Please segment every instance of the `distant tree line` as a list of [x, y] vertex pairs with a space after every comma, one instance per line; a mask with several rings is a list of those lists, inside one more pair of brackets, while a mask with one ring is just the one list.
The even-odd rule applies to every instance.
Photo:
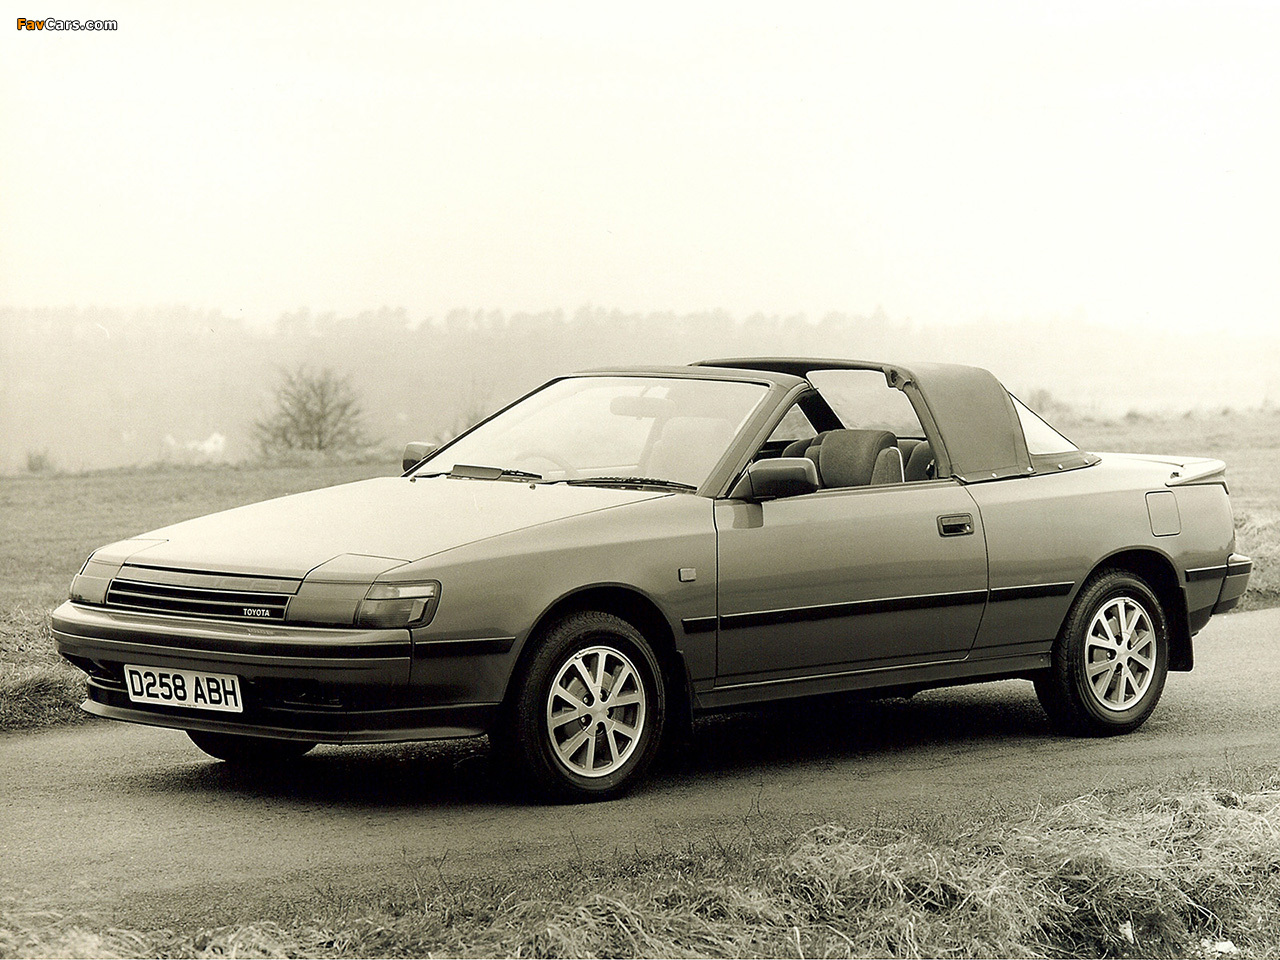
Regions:
[[[388, 460], [403, 442], [443, 440], [554, 375], [577, 369], [636, 363], [677, 364], [723, 356], [788, 355], [969, 362], [990, 368], [1017, 394], [1047, 407], [1049, 399], [1118, 416], [1127, 410], [1208, 405], [1248, 406], [1280, 395], [1280, 338], [1260, 338], [1243, 354], [1231, 338], [1201, 339], [1188, 351], [1185, 338], [1153, 338], [1146, 332], [1090, 327], [1077, 317], [1037, 324], [984, 320], [967, 324], [922, 326], [878, 310], [868, 313], [832, 311], [813, 318], [796, 312], [630, 311], [588, 303], [575, 308], [522, 311], [463, 306], [427, 315], [388, 305], [343, 315], [300, 307], [265, 322], [179, 305], [131, 311], [96, 307], [0, 308], [0, 473], [53, 464], [71, 470], [169, 460], [173, 451], [203, 450], [214, 436], [224, 438], [209, 459], [242, 460], [265, 452], [369, 442], [369, 432], [386, 441]], [[332, 375], [321, 409], [341, 411], [340, 385], [352, 390], [359, 429], [334, 433], [280, 420], [280, 372], [302, 369]]]
[[699, 339], [818, 330], [825, 333], [878, 332], [900, 327], [880, 308], [869, 315], [832, 311], [811, 322], [805, 313], [752, 313], [740, 318], [722, 309], [683, 312], [669, 311], [626, 311], [586, 303], [574, 310], [506, 311], [501, 309], [457, 307], [438, 315], [411, 316], [407, 308], [383, 306], [346, 315], [333, 311], [315, 312], [305, 306], [281, 313], [271, 325], [253, 324], [240, 317], [228, 317], [219, 310], [202, 310], [180, 305], [127, 311], [111, 308], [0, 308], [0, 324], [16, 337], [66, 336], [74, 339], [144, 336], [165, 339], [202, 335], [260, 337], [289, 341], [331, 338], [379, 340], [438, 334], [553, 334], [561, 332], [658, 333], [694, 336]]

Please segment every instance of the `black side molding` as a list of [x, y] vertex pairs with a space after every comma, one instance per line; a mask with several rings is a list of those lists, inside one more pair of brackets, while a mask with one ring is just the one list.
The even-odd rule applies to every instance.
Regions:
[[990, 591], [990, 602], [1015, 601], [1068, 595], [1074, 586], [1074, 582], [1061, 582], [1057, 583], [995, 588]]
[[714, 632], [717, 627], [717, 619], [714, 615], [710, 617], [691, 618], [682, 620], [682, 627], [687, 635], [709, 632]]
[[984, 603], [987, 597], [985, 589], [952, 593], [865, 600], [823, 605], [721, 615], [719, 622], [722, 629], [766, 626], [792, 622], [809, 622], [843, 617]]
[[438, 640], [414, 641], [413, 650], [415, 658], [443, 657], [482, 654], [504, 654], [510, 651], [515, 641], [514, 636], [489, 638], [454, 640]]
[[[1225, 564], [1207, 567], [1186, 569], [1185, 578], [1188, 583], [1214, 579], [1220, 579], [1228, 574], [1229, 566]], [[1251, 561], [1249, 566], [1251, 570]]]

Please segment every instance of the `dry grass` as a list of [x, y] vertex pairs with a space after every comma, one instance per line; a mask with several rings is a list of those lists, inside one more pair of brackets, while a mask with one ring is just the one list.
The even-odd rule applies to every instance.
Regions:
[[928, 827], [887, 833], [834, 824], [760, 846], [748, 831], [727, 844], [709, 839], [677, 853], [627, 855], [604, 867], [531, 877], [453, 883], [429, 869], [357, 910], [317, 903], [317, 916], [295, 924], [261, 923], [197, 931], [99, 931], [83, 919], [23, 912], [15, 905], [0, 905], [0, 956], [348, 957], [353, 956], [765, 957], [1085, 957], [1280, 956], [1280, 791], [1274, 776], [1260, 789], [1242, 793], [1205, 784], [1167, 796], [1148, 789], [1107, 796], [1093, 795], [1016, 818], [973, 823], [962, 836], [942, 835]]
[[1236, 511], [1237, 551], [1251, 557], [1255, 564], [1248, 588], [1239, 609], [1257, 609], [1280, 605], [1280, 499], [1271, 507], [1252, 507]]
[[304, 929], [286, 930], [272, 923], [257, 923], [237, 928], [203, 932], [191, 937], [179, 937], [168, 931], [146, 933], [112, 928], [99, 931], [87, 926], [84, 921], [66, 917], [53, 911], [25, 912], [0, 906], [0, 957], [43, 958], [126, 958], [132, 957], [277, 958], [339, 956], [345, 944], [332, 940], [323, 932]]
[[82, 721], [89, 717], [77, 708], [86, 695], [82, 674], [55, 654], [49, 627], [49, 615], [46, 611], [20, 608], [0, 612], [0, 730], [31, 729]]

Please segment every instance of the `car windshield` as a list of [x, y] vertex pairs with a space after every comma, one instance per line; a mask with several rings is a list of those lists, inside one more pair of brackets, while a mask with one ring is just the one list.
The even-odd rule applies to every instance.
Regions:
[[416, 476], [447, 474], [477, 476], [472, 467], [498, 468], [493, 472], [516, 477], [532, 475], [544, 480], [613, 483], [664, 482], [696, 488], [704, 482], [746, 420], [768, 392], [764, 384], [737, 381], [631, 376], [583, 376], [556, 380], [438, 451], [417, 469]]

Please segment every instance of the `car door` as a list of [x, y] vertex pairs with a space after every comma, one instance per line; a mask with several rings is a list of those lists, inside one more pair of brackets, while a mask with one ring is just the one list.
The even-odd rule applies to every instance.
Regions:
[[718, 500], [715, 510], [719, 565], [718, 606], [717, 687], [825, 676], [894, 665], [962, 659], [973, 643], [987, 599], [987, 559], [980, 515], [969, 493], [953, 479], [828, 490], [757, 504], [733, 500]]

